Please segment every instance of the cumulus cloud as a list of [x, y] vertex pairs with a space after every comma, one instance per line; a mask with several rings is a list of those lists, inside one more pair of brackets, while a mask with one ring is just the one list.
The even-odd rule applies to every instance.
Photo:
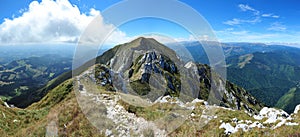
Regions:
[[[77, 6], [72, 4], [67, 0], [44, 0], [41, 2], [33, 1], [26, 10], [22, 9], [20, 10], [21, 16], [10, 19], [4, 19], [4, 22], [0, 26], [0, 44], [23, 43], [35, 43], [64, 42], [77, 42], [79, 37], [84, 30], [87, 26], [95, 17], [99, 15], [101, 20], [101, 26], [99, 26], [101, 33], [109, 33], [107, 32], [115, 27], [113, 25], [104, 23], [102, 18], [100, 12], [92, 8], [89, 13], [81, 13]], [[121, 39], [126, 38], [126, 34], [118, 30], [117, 30], [111, 35], [114, 35], [106, 42], [117, 43], [120, 38]]]

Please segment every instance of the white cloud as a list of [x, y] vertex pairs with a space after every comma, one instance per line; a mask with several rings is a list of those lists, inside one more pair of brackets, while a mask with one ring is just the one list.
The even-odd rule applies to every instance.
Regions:
[[248, 11], [252, 12], [254, 17], [251, 19], [246, 19], [234, 18], [230, 20], [228, 20], [222, 23], [224, 23], [224, 24], [233, 26], [236, 25], [244, 24], [246, 23], [255, 24], [262, 21], [261, 17], [268, 18], [266, 17], [271, 18], [280, 18], [280, 16], [279, 15], [275, 15], [272, 13], [266, 13], [268, 14], [264, 13], [264, 14], [257, 10], [253, 8], [248, 5], [243, 4], [239, 4], [238, 6], [240, 9], [240, 10], [245, 12]]
[[262, 21], [261, 20], [259, 17], [255, 17], [254, 19], [247, 20], [234, 18], [234, 19], [223, 22], [224, 24], [231, 25], [232, 26], [241, 24], [245, 23], [249, 23], [254, 24]]
[[262, 17], [271, 17], [273, 15], [271, 14], [262, 14]]
[[23, 8], [18, 11], [20, 14], [21, 14], [28, 9], [24, 8]]
[[279, 18], [281, 16], [275, 15], [271, 16], [274, 18]]
[[255, 16], [259, 16], [261, 14], [261, 15], [263, 17], [277, 18], [281, 17], [279, 15], [275, 15], [272, 13], [266, 13], [262, 14], [261, 13], [261, 12], [257, 10], [252, 7], [251, 7], [248, 5], [243, 4], [239, 4], [238, 6], [241, 10], [245, 12], [248, 11], [252, 12]]
[[233, 30], [223, 29], [225, 30], [215, 31], [215, 32], [217, 36], [221, 42], [256, 42], [269, 43], [273, 42], [280, 43], [278, 42], [291, 43], [300, 43], [300, 32], [290, 32], [288, 33], [280, 31], [267, 33], [256, 32], [252, 32], [244, 30]]
[[287, 29], [286, 26], [279, 22], [276, 22], [272, 23], [270, 27], [269, 26], [268, 30], [277, 31], [285, 31]]
[[[279, 15], [276, 15], [272, 13], [259, 13], [261, 12], [253, 8], [248, 5], [243, 4], [239, 4], [238, 6], [240, 9], [240, 10], [245, 12], [248, 11], [252, 12], [254, 16], [252, 19], [246, 19], [234, 18], [230, 20], [228, 20], [222, 23], [224, 24], [232, 26], [244, 24], [255, 24], [262, 21], [262, 17], [265, 18], [274, 18], [276, 19], [280, 17]], [[277, 24], [273, 24], [268, 30], [284, 31], [286, 29], [285, 26]]]
[[271, 13], [267, 14], [262, 14], [262, 17], [268, 17], [275, 18], [279, 18], [281, 16], [277, 15], [272, 14], [274, 13]]
[[250, 19], [246, 19], [234, 18], [230, 20], [223, 22], [224, 24], [234, 26], [234, 25], [238, 25], [246, 23], [255, 24], [259, 22], [261, 22], [260, 15], [260, 11], [257, 10], [253, 8], [248, 5], [243, 4], [239, 4], [238, 7], [242, 10], [240, 11], [245, 11], [243, 12], [249, 11], [253, 13], [254, 17], [255, 18]]
[[239, 4], [238, 7], [243, 11], [250, 11], [254, 13], [252, 14], [258, 15], [261, 13], [257, 10], [253, 8], [248, 5], [243, 4]]
[[[77, 6], [72, 4], [67, 0], [43, 0], [44, 1], [40, 2], [35, 1], [31, 2], [27, 10], [22, 9], [18, 12], [22, 13], [22, 15], [18, 17], [11, 19], [4, 19], [4, 22], [0, 26], [0, 44], [23, 43], [35, 43], [68, 42], [76, 42], [81, 34], [85, 29], [88, 24], [98, 15], [100, 15], [101, 26], [99, 26], [101, 33], [106, 33], [114, 27], [113, 25], [104, 23], [102, 18], [100, 12], [92, 8], [88, 14], [81, 13]], [[126, 34], [118, 30], [116, 30], [112, 35], [108, 42], [114, 43], [118, 43], [119, 39], [126, 38]]]
[[223, 22], [224, 24], [231, 25], [237, 25], [241, 24], [241, 20], [236, 18], [234, 18], [234, 19]]

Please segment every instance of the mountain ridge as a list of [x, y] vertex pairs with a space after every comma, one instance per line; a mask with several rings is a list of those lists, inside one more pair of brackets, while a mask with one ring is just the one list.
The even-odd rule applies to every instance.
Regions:
[[[191, 68], [185, 68], [185, 63], [181, 61], [175, 52], [162, 44], [151, 38], [151, 39], [141, 37], [134, 40], [128, 43], [122, 44], [115, 47], [109, 50], [102, 55], [97, 58], [96, 62], [98, 62], [101, 64], [106, 65], [106, 68], [114, 73], [122, 72], [125, 75], [121, 78], [133, 81], [129, 84], [134, 87], [143, 85], [143, 87], [148, 87], [142, 79], [146, 79], [147, 83], [152, 75], [158, 74], [163, 76], [166, 82], [166, 88], [178, 95], [182, 86], [188, 85], [188, 87], [183, 87], [183, 89], [194, 87], [192, 92], [199, 94], [199, 96], [194, 98], [208, 99], [209, 95], [217, 102], [221, 103], [224, 106], [238, 108], [244, 109], [245, 108], [249, 109], [249, 107], [257, 112], [259, 110], [251, 105], [260, 104], [256, 100], [243, 89], [236, 86], [227, 81], [222, 80], [220, 76], [214, 72], [209, 66], [205, 65], [196, 64]], [[198, 84], [191, 84], [194, 83], [198, 83], [198, 80], [188, 83], [184, 82], [189, 78], [184, 78], [182, 82], [180, 75], [181, 72], [184, 76], [182, 77], [192, 77], [194, 76], [199, 77], [201, 82]], [[214, 86], [219, 86], [222, 82], [225, 88], [221, 90], [227, 89], [229, 93], [223, 96], [224, 92]], [[246, 96], [249, 96], [249, 100], [253, 99], [254, 104], [249, 103], [247, 99], [241, 99], [245, 97], [240, 93], [239, 92], [243, 91]], [[232, 100], [237, 101], [236, 104], [240, 104], [240, 101], [244, 101], [240, 107], [235, 106], [232, 101], [226, 101], [228, 97]], [[134, 80], [130, 79], [136, 75], [140, 78]], [[113, 76], [109, 74], [104, 74], [112, 78], [111, 81], [114, 81]], [[228, 102], [232, 102], [231, 105], [227, 104]], [[182, 70], [186, 70], [188, 72], [180, 71]], [[188, 92], [183, 94], [189, 94]], [[135, 83], [134, 86], [131, 84]], [[244, 106], [243, 104], [248, 104]], [[115, 55], [112, 57], [111, 55]], [[208, 93], [212, 91], [212, 93]], [[217, 101], [218, 100], [222, 102]], [[258, 106], [263, 107], [259, 105]]]
[[[61, 77], [56, 80], [58, 82], [49, 83], [48, 87], [53, 87], [50, 91], [48, 90], [41, 100], [24, 109], [14, 108], [8, 108], [0, 102], [1, 117], [4, 121], [0, 121], [0, 134], [11, 136], [20, 136], [24, 135], [33, 136], [55, 135], [64, 136], [87, 136], [136, 135], [153, 136], [157, 135], [166, 136], [193, 136], [197, 135], [204, 136], [253, 136], [298, 134], [300, 115], [295, 112], [290, 116], [283, 111], [265, 107], [261, 109], [260, 103], [245, 90], [235, 85], [220, 78], [208, 65], [189, 62], [183, 66], [189, 73], [198, 78], [199, 82], [191, 83], [199, 87], [200, 97], [186, 102], [178, 100], [178, 96], [170, 94], [166, 95], [164, 94], [152, 103], [155, 103], [150, 106], [138, 106], [119, 99], [126, 97], [137, 100], [150, 93], [140, 94], [132, 94], [120, 93], [117, 88], [120, 82], [116, 81], [115, 76], [128, 79], [130, 83], [136, 81], [147, 85], [155, 83], [149, 76], [144, 74], [150, 74], [155, 76], [162, 74], [161, 79], [172, 85], [166, 84], [167, 88], [172, 91], [182, 91], [171, 88], [185, 82], [178, 79], [181, 75], [177, 74], [177, 68], [181, 66], [174, 63], [171, 58], [163, 57], [163, 53], [152, 50], [144, 52], [139, 52], [135, 58], [126, 63], [132, 64], [128, 68], [122, 69], [124, 75], [119, 75], [121, 71], [115, 71], [110, 68], [111, 63], [114, 56], [120, 55], [118, 51], [121, 47], [116, 46], [104, 55], [97, 57], [96, 64], [92, 65], [88, 63], [79, 68], [74, 74], [79, 74], [71, 79], [66, 80], [67, 77]], [[171, 131], [173, 123], [163, 124], [164, 121], [159, 119], [157, 124], [157, 119], [169, 114], [174, 117], [182, 118], [171, 111], [178, 107], [187, 111], [192, 111], [182, 120], [186, 120], [181, 124], [174, 127], [178, 127]], [[210, 88], [216, 90], [212, 92], [215, 99], [221, 99], [220, 107], [205, 101]], [[222, 98], [218, 95], [219, 91], [224, 91], [225, 93]], [[94, 124], [103, 124], [104, 128], [100, 128]], [[81, 108], [82, 102], [87, 103], [86, 107]], [[148, 129], [138, 127], [145, 127], [144, 123]], [[72, 72], [68, 72], [68, 77]], [[163, 90], [163, 92], [168, 92], [168, 90]], [[105, 120], [105, 124], [100, 122]], [[253, 113], [249, 112], [253, 109]], [[129, 72], [132, 72], [131, 77]]]

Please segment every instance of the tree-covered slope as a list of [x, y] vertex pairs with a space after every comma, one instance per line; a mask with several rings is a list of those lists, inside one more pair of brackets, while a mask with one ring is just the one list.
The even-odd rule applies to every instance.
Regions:
[[9, 63], [3, 65], [0, 69], [0, 96], [9, 100], [9, 99], [24, 93], [29, 92], [36, 90], [40, 88], [51, 80], [55, 78], [65, 72], [71, 70], [71, 58], [65, 57], [58, 55], [46, 55], [39, 57], [31, 57], [23, 59], [13, 61]]
[[276, 107], [283, 109], [289, 113], [292, 113], [294, 111], [295, 105], [296, 107], [299, 103], [300, 105], [300, 91], [299, 87], [296, 87], [292, 88], [280, 98], [277, 102], [275, 106]]
[[[258, 53], [249, 54], [241, 56], [235, 56], [227, 58], [228, 71], [228, 79], [234, 83], [238, 85], [243, 87], [259, 100], [269, 106], [274, 106], [280, 98], [300, 81], [300, 60], [299, 62], [300, 54], [296, 49], [295, 51], [276, 51], [264, 53], [256, 52]], [[294, 107], [294, 105], [290, 107]]]

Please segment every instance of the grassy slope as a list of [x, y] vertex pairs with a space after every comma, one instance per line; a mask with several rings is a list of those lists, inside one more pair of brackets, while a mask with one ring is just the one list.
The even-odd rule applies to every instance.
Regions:
[[4, 71], [0, 70], [0, 94], [8, 99], [15, 97], [23, 93], [28, 92], [34, 91], [41, 87], [48, 82], [54, 78], [69, 70], [70, 70], [71, 60], [70, 58], [63, 57], [56, 55], [47, 55], [39, 57], [31, 57], [19, 60], [13, 61], [3, 66]]
[[254, 96], [263, 103], [268, 106], [274, 106], [279, 99], [291, 88], [295, 86], [296, 82], [300, 80], [298, 76], [300, 73], [299, 63], [298, 58], [300, 57], [299, 53], [291, 51], [286, 52], [284, 51], [275, 51], [277, 52], [263, 53], [253, 53], [254, 57], [241, 69], [238, 65], [239, 61], [238, 56], [230, 57], [227, 59], [227, 63], [231, 65], [228, 69], [228, 80], [244, 88], [250, 92]]
[[8, 101], [8, 103], [13, 104], [21, 108], [24, 108], [35, 102], [36, 102], [42, 99], [47, 93], [49, 91], [53, 89], [57, 86], [62, 83], [66, 80], [72, 77], [72, 72], [70, 71], [65, 73], [64, 73], [56, 78], [52, 80], [42, 87], [36, 90], [32, 91], [26, 92], [16, 97], [15, 97]]
[[[51, 121], [55, 122], [58, 128], [58, 136], [103, 136], [86, 118], [84, 114], [81, 111], [74, 93], [72, 89], [72, 80], [67, 80], [52, 90], [40, 101], [33, 104], [29, 107], [25, 109], [21, 109], [15, 108], [11, 109], [7, 109], [2, 101], [0, 101], [0, 133], [4, 136], [44, 136], [46, 133], [46, 128]], [[234, 118], [254, 121], [254, 119], [242, 111], [233, 111], [217, 108], [214, 111], [218, 117], [212, 120], [202, 128], [199, 128], [199, 123], [203, 122], [199, 121], [204, 107], [203, 103], [198, 103], [195, 110], [192, 111], [196, 116], [187, 121], [172, 133], [168, 136], [223, 136], [224, 129], [219, 129], [220, 123], [219, 121], [229, 122]], [[255, 129], [248, 132], [244, 132], [240, 131], [232, 136], [257, 136], [274, 135], [278, 136], [293, 135], [298, 135], [299, 126], [284, 126], [275, 130], [267, 129]], [[159, 109], [169, 110], [170, 104], [156, 105], [146, 108], [137, 108], [124, 104], [124, 102], [119, 102], [130, 112], [135, 114], [140, 117], [143, 117], [148, 120], [153, 120], [164, 115], [164, 114], [157, 110]], [[297, 116], [296, 121], [300, 122], [299, 116]], [[18, 120], [17, 122], [13, 122], [14, 120]], [[3, 113], [5, 117], [4, 119]]]
[[[0, 108], [0, 131], [1, 135], [6, 136], [45, 136], [46, 132], [46, 128], [48, 124], [52, 121], [54, 121], [58, 127], [58, 136], [102, 136], [95, 127], [92, 126], [81, 111], [79, 107], [74, 93], [72, 90], [72, 80], [67, 80], [50, 91], [42, 100], [38, 102], [33, 104], [25, 109], [17, 109], [19, 108], [8, 109], [4, 106], [2, 101]], [[13, 122], [14, 120], [18, 120], [17, 122]]]
[[283, 108], [285, 110], [289, 113], [292, 113], [294, 111], [294, 107], [299, 104], [300, 104], [300, 89], [295, 87], [291, 89], [285, 94], [285, 95], [280, 98], [275, 106], [279, 108]]

